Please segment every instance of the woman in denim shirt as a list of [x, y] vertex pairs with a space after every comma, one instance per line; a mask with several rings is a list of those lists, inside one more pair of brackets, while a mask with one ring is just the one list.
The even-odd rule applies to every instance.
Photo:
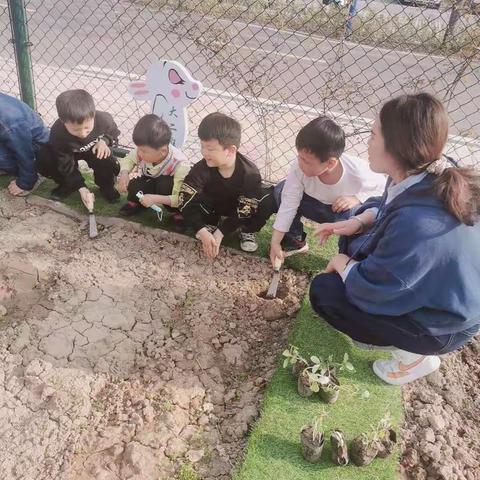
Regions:
[[10, 182], [8, 189], [11, 194], [17, 196], [25, 196], [37, 186], [38, 176], [35, 166], [35, 157], [41, 145], [48, 142], [49, 136], [49, 131], [38, 114], [22, 101], [0, 92], [0, 174], [7, 174], [12, 175], [16, 178]]

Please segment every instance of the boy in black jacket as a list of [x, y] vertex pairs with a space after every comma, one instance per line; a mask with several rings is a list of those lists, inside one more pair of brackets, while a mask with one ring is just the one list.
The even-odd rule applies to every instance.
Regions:
[[240, 245], [243, 251], [254, 252], [258, 247], [254, 234], [262, 228], [275, 208], [272, 187], [263, 187], [259, 170], [251, 161], [238, 152], [241, 136], [241, 126], [237, 121], [221, 113], [217, 112], [207, 115], [201, 122], [198, 129], [203, 159], [193, 166], [189, 173], [185, 178], [179, 194], [179, 208], [184, 216], [186, 226], [192, 227], [196, 233], [196, 237], [201, 240], [204, 252], [210, 258], [215, 258], [218, 254], [223, 237], [240, 229]]
[[80, 192], [83, 203], [86, 204], [91, 196], [78, 167], [78, 161], [82, 159], [93, 169], [95, 183], [99, 186], [101, 195], [110, 203], [119, 200], [119, 192], [113, 187], [120, 168], [117, 159], [112, 155], [110, 147], [117, 144], [120, 132], [111, 115], [105, 112], [96, 111], [93, 99], [89, 93], [84, 90], [68, 90], [59, 95], [56, 100], [56, 106], [59, 118], [52, 126], [49, 143], [42, 151], [37, 161], [37, 170], [44, 176], [53, 179], [58, 185], [51, 193], [51, 199], [58, 200], [65, 198], [76, 190]]

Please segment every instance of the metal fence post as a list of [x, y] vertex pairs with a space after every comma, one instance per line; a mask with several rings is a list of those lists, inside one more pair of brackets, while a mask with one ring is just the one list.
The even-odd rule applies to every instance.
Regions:
[[36, 109], [35, 95], [32, 66], [30, 52], [31, 43], [29, 42], [26, 12], [24, 0], [8, 0], [9, 11], [12, 34], [12, 42], [14, 46], [16, 60], [16, 64], [21, 96], [22, 100], [29, 105], [32, 109]]

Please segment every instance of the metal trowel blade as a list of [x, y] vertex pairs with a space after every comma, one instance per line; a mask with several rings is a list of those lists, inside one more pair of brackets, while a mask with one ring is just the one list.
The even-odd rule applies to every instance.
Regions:
[[275, 271], [266, 294], [266, 298], [270, 298], [271, 299], [276, 298], [278, 288], [280, 279], [280, 271]]
[[90, 238], [94, 238], [98, 236], [98, 231], [95, 214], [91, 213], [89, 215], [89, 236]]

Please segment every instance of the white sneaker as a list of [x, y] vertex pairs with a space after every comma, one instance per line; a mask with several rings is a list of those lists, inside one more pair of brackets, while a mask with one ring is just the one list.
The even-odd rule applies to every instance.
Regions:
[[397, 349], [392, 352], [392, 359], [388, 360], [376, 360], [373, 364], [373, 370], [377, 376], [387, 383], [394, 385], [403, 385], [414, 381], [430, 374], [437, 370], [440, 366], [441, 362], [439, 356], [429, 355], [421, 355]]
[[254, 252], [258, 249], [258, 245], [254, 233], [249, 233], [241, 232], [239, 233], [240, 243], [240, 249], [246, 252]]
[[368, 344], [351, 339], [354, 345], [354, 346], [360, 349], [367, 350], [373, 350], [392, 351], [397, 350], [397, 348], [393, 346], [379, 346], [371, 344]]

